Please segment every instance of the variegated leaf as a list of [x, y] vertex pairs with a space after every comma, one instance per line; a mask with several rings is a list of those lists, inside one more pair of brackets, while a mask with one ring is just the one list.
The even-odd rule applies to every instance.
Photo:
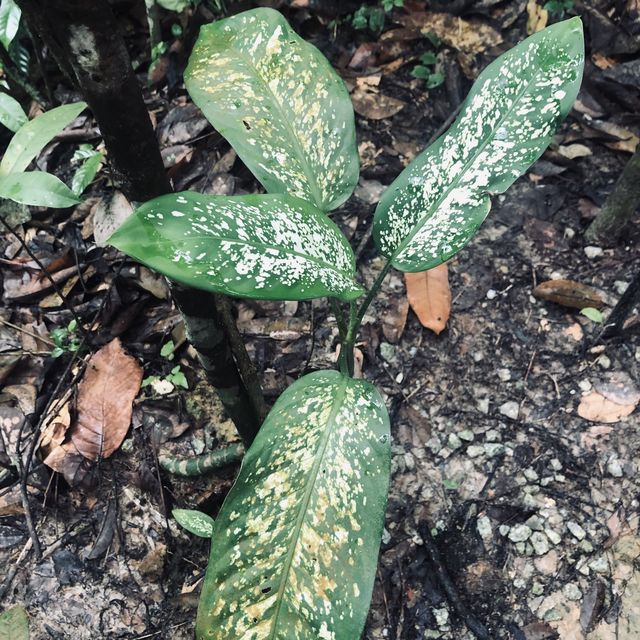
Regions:
[[381, 252], [389, 257], [393, 266], [403, 271], [414, 272], [430, 269], [447, 260], [465, 245], [488, 214], [491, 194], [504, 192], [546, 149], [558, 125], [570, 110], [580, 86], [584, 55], [582, 27], [579, 18], [573, 18], [536, 33], [494, 61], [478, 78], [465, 102], [458, 118], [450, 129], [407, 167], [385, 193], [378, 206], [374, 221], [374, 239]]
[[207, 538], [211, 538], [214, 524], [214, 520], [208, 515], [198, 510], [184, 509], [173, 509], [172, 514], [176, 520], [184, 529], [197, 536]]
[[355, 280], [355, 259], [350, 246], [336, 225], [322, 212], [304, 200], [284, 195], [209, 196], [191, 192], [160, 196], [144, 204], [118, 228], [109, 240], [111, 244], [142, 263], [178, 282], [197, 288], [236, 296], [263, 299], [301, 300], [329, 296], [351, 301], [363, 292]]
[[372, 592], [388, 487], [390, 459], [389, 419], [381, 397], [370, 383], [345, 377], [334, 370], [308, 374], [289, 387], [277, 401], [245, 458], [238, 478], [227, 498], [214, 525], [211, 555], [198, 612], [196, 635], [199, 640], [355, 640], [360, 638]]
[[270, 193], [288, 193], [306, 199], [326, 212], [345, 202], [358, 182], [359, 161], [356, 146], [353, 108], [344, 84], [320, 51], [297, 35], [279, 12], [266, 8], [257, 8], [203, 27], [185, 73], [185, 83], [192, 98], [219, 132], [230, 142], [241, 158]]

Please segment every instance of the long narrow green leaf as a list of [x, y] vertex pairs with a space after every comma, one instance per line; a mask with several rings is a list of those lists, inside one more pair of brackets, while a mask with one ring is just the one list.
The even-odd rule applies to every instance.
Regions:
[[3, 92], [0, 92], [0, 123], [10, 130], [14, 132], [26, 123], [28, 119], [19, 102], [9, 95]]
[[29, 121], [20, 128], [10, 142], [0, 164], [0, 176], [23, 171], [46, 144], [76, 118], [79, 113], [87, 106], [85, 102], [78, 102], [57, 107]]
[[358, 640], [362, 631], [372, 591], [383, 522], [389, 478], [390, 452], [389, 419], [381, 397], [370, 383], [348, 378], [335, 371], [323, 371], [304, 376], [285, 391], [274, 406], [244, 460], [241, 471], [214, 524], [211, 555], [198, 612], [196, 635], [199, 640]]
[[361, 295], [362, 290], [355, 280], [355, 259], [350, 246], [336, 225], [319, 210], [304, 200], [284, 195], [208, 196], [190, 192], [161, 196], [144, 204], [110, 237], [110, 243], [137, 260], [175, 280], [193, 287], [236, 296], [263, 299], [299, 300], [330, 296], [351, 300]]
[[15, 173], [0, 177], [0, 198], [6, 198], [27, 205], [52, 207], [57, 208], [65, 208], [79, 203], [79, 199], [60, 179], [49, 173], [37, 171], [29, 171], [31, 172]]
[[322, 54], [293, 31], [281, 14], [271, 9], [257, 8], [203, 27], [185, 73], [185, 83], [192, 98], [208, 119], [231, 144], [268, 192], [292, 194], [307, 200], [326, 212], [344, 203], [353, 191], [358, 180], [359, 160], [356, 146], [353, 108], [344, 84]]
[[381, 252], [390, 258], [392, 265], [403, 271], [413, 272], [430, 269], [447, 260], [465, 245], [490, 211], [490, 194], [504, 192], [546, 149], [558, 125], [568, 113], [576, 97], [581, 82], [584, 54], [582, 27], [579, 18], [573, 18], [536, 33], [500, 57], [485, 69], [472, 88], [454, 125], [400, 174], [381, 199], [374, 218], [374, 239]]
[[21, 15], [21, 11], [14, 0], [1, 0], [0, 5], [0, 42], [8, 52], [10, 46], [18, 31]]

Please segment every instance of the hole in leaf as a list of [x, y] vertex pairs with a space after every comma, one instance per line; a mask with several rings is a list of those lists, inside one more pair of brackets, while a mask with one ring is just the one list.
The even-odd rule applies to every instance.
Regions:
[[271, 591], [271, 587], [269, 586], [261, 589], [261, 591], [263, 594], [267, 594]]
[[251, 126], [250, 125], [246, 120], [242, 120], [243, 124], [247, 130], [251, 130]]

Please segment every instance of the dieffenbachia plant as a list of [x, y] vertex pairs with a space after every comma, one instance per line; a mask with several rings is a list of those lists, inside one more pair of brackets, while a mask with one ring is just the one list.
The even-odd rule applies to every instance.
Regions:
[[[111, 243], [133, 257], [172, 278], [203, 289], [243, 297], [301, 300], [328, 295], [336, 314], [342, 342], [340, 371], [321, 371], [304, 376], [282, 394], [246, 454], [238, 477], [211, 529], [211, 556], [198, 612], [197, 638], [223, 640], [357, 640], [362, 632], [371, 595], [382, 528], [390, 468], [389, 422], [382, 398], [372, 384], [351, 378], [353, 345], [361, 319], [390, 268], [411, 272], [432, 268], [450, 258], [467, 243], [490, 210], [490, 195], [503, 192], [542, 154], [577, 95], [583, 68], [583, 41], [580, 19], [566, 20], [532, 36], [493, 62], [478, 78], [453, 127], [410, 164], [383, 195], [374, 217], [374, 240], [388, 262], [361, 302], [353, 251], [326, 213], [349, 198], [358, 179], [358, 165], [353, 112], [345, 87], [319, 51], [298, 37], [277, 11], [258, 8], [204, 27], [184, 78], [192, 98], [222, 135], [226, 137], [269, 193], [249, 196], [206, 196], [190, 192], [167, 195], [146, 203], [112, 236]], [[197, 516], [191, 529], [201, 532]]]

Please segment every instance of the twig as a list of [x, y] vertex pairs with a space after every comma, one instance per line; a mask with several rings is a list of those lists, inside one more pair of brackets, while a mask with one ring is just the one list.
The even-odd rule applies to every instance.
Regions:
[[238, 330], [237, 326], [232, 314], [229, 298], [221, 295], [215, 295], [215, 301], [218, 312], [241, 377], [244, 383], [256, 413], [261, 421], [266, 417], [268, 410], [256, 370], [248, 354], [242, 337]]
[[475, 635], [478, 640], [492, 640], [491, 636], [487, 628], [476, 618], [462, 601], [444, 564], [439, 551], [431, 535], [429, 524], [423, 521], [421, 534], [427, 554], [435, 569], [436, 575], [451, 605], [470, 631]]
[[33, 544], [31, 537], [26, 543], [18, 557], [8, 570], [5, 578], [0, 588], [0, 600], [3, 599], [11, 585], [19, 568], [21, 563], [30, 551]]
[[41, 270], [52, 286], [55, 292], [61, 299], [66, 308], [71, 314], [83, 336], [84, 340], [88, 340], [89, 335], [82, 325], [82, 321], [77, 315], [74, 309], [47, 269], [41, 261], [29, 247], [23, 238], [2, 218], [0, 218], [2, 224], [18, 241], [22, 247]]
[[4, 324], [4, 325], [19, 331], [36, 339], [46, 343], [54, 347], [56, 346], [54, 342], [46, 338], [17, 325], [14, 324], [1, 318], [0, 319], [0, 323]]

